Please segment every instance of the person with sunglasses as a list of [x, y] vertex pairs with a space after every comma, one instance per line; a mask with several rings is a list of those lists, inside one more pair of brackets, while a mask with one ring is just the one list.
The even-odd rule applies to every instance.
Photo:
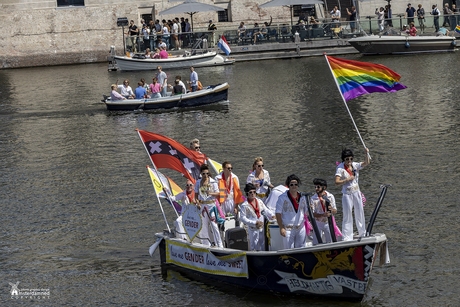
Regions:
[[195, 196], [194, 185], [191, 180], [187, 180], [184, 191], [174, 196], [174, 195], [169, 194], [167, 189], [163, 187], [164, 193], [169, 196], [170, 201], [180, 201], [181, 205], [181, 214], [174, 223], [177, 231], [179, 233], [179, 237], [187, 241], [187, 236], [183, 227], [182, 220], [183, 215], [186, 210], [193, 209], [197, 210], [198, 208], [196, 207], [197, 203]]
[[252, 172], [249, 175], [247, 179], [247, 183], [252, 183], [256, 187], [257, 195], [255, 195], [259, 198], [265, 203], [269, 194], [269, 187], [271, 190], [274, 186], [270, 183], [270, 179], [269, 172], [264, 169], [263, 158], [258, 156], [254, 161], [252, 168]]
[[359, 175], [359, 170], [370, 164], [369, 157], [369, 150], [365, 147], [365, 161], [358, 163], [353, 161], [354, 157], [353, 152], [349, 149], [344, 149], [341, 154], [342, 162], [336, 167], [335, 182], [336, 185], [343, 185], [342, 190], [343, 224], [342, 222], [343, 241], [349, 241], [353, 240], [353, 220], [352, 211], [354, 208], [356, 226], [360, 237], [364, 236], [366, 230], [365, 227], [365, 222], [363, 204], [362, 198], [358, 183]]
[[[218, 247], [223, 247], [222, 242], [217, 224], [216, 216], [211, 217], [211, 212], [216, 211], [212, 209], [216, 206], [216, 199], [219, 195], [217, 183], [211, 176], [208, 165], [204, 164], [200, 167], [201, 178], [195, 182], [195, 199], [198, 209], [201, 210], [202, 220], [202, 228], [198, 237], [202, 238], [202, 244], [210, 246], [210, 243], [207, 238], [212, 242], [216, 243]], [[211, 235], [210, 233], [209, 224], [211, 224]]]
[[[315, 187], [316, 194], [312, 195], [310, 202], [319, 232], [320, 236], [325, 235], [326, 243], [331, 243], [332, 241], [328, 220], [328, 217], [337, 212], [335, 198], [330, 192], [326, 191], [327, 185], [326, 180], [318, 178], [313, 179], [313, 183]], [[313, 236], [313, 245], [318, 244], [317, 238], [315, 234]], [[328, 208], [327, 204], [330, 204], [330, 208]]]
[[194, 139], [190, 142], [190, 148], [193, 152], [194, 151], [200, 152], [200, 148], [199, 139], [196, 138]]
[[248, 239], [249, 237], [251, 251], [258, 251], [265, 250], [264, 235], [264, 217], [261, 213], [265, 211], [265, 215], [272, 219], [275, 217], [272, 211], [266, 207], [264, 203], [261, 199], [256, 197], [256, 189], [255, 185], [251, 183], [247, 183], [244, 190], [248, 199], [241, 205], [240, 216], [242, 222], [247, 225], [248, 229]]
[[283, 243], [285, 249], [304, 247], [306, 243], [306, 231], [304, 223], [308, 208], [307, 205], [306, 197], [297, 192], [298, 187], [301, 183], [300, 178], [293, 174], [286, 178], [285, 185], [290, 189], [279, 196], [276, 206], [276, 210], [275, 213]]
[[229, 216], [233, 213], [237, 216], [238, 210], [238, 204], [242, 203], [244, 200], [242, 193], [239, 186], [239, 180], [237, 176], [232, 172], [233, 168], [230, 162], [226, 161], [222, 164], [223, 171], [216, 176], [214, 180], [218, 181], [219, 192], [218, 201], [221, 206], [223, 212], [225, 216]]
[[124, 80], [122, 85], [118, 85], [119, 79], [117, 79], [116, 86], [117, 84], [117, 88], [119, 88], [122, 96], [123, 96], [130, 99], [134, 99], [135, 96], [133, 91], [131, 87], [129, 85], [129, 80], [127, 79]]

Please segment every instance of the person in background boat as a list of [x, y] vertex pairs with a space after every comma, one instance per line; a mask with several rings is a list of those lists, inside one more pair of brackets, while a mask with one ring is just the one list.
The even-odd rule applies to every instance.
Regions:
[[262, 215], [262, 211], [266, 215], [271, 219], [273, 219], [274, 215], [272, 211], [266, 207], [264, 203], [261, 199], [256, 197], [256, 187], [251, 183], [247, 183], [244, 190], [248, 199], [241, 204], [240, 215], [241, 222], [247, 225], [248, 229], [248, 236], [250, 243], [250, 251], [258, 251], [265, 250], [264, 229], [264, 216]]
[[355, 33], [354, 32], [356, 28], [355, 22], [356, 20], [356, 7], [354, 6], [352, 6], [351, 11], [347, 8], [347, 13], [349, 16], [350, 23], [350, 27], [351, 33]]
[[285, 249], [304, 247], [306, 242], [306, 231], [304, 223], [306, 213], [308, 209], [307, 204], [306, 197], [297, 192], [298, 187], [301, 183], [300, 179], [295, 175], [293, 174], [288, 176], [284, 184], [290, 189], [280, 195], [277, 201], [275, 213], [283, 243]]
[[389, 4], [385, 6], [385, 11], [384, 9], [385, 17], [385, 25], [391, 27], [393, 27], [392, 20], [392, 12], [391, 5]]
[[138, 82], [138, 86], [135, 90], [135, 99], [140, 99], [149, 98], [151, 97], [147, 95], [147, 92], [145, 88], [144, 89], [144, 84], [140, 81]]
[[449, 16], [452, 12], [449, 7], [449, 4], [447, 3], [444, 4], [443, 13], [444, 17], [443, 26], [446, 27], [450, 26], [450, 20]]
[[127, 79], [124, 80], [122, 85], [118, 85], [118, 83], [119, 79], [118, 78], [116, 84], [118, 89], [120, 87], [121, 95], [127, 98], [134, 98], [134, 93], [132, 89], [129, 85], [129, 80]]
[[150, 48], [146, 48], [145, 54], [145, 58], [151, 58], [151, 55]]
[[176, 229], [179, 233], [179, 237], [187, 241], [187, 236], [182, 223], [182, 217], [186, 210], [198, 210], [197, 203], [195, 196], [194, 185], [191, 180], [187, 180], [186, 182], [184, 191], [183, 191], [175, 196], [168, 193], [166, 189], [163, 187], [164, 193], [169, 196], [170, 200], [173, 201], [180, 202], [181, 206], [181, 214], [174, 222]]
[[223, 171], [216, 176], [215, 179], [218, 183], [219, 190], [218, 201], [221, 206], [224, 215], [227, 216], [231, 215], [233, 212], [236, 216], [238, 213], [238, 204], [242, 203], [244, 200], [239, 184], [239, 180], [237, 176], [232, 172], [233, 168], [230, 162], [226, 161], [222, 163], [222, 167]]
[[[195, 182], [195, 199], [198, 209], [201, 210], [202, 218], [202, 228], [199, 235], [200, 238], [208, 238], [212, 241], [215, 241], [218, 247], [223, 247], [223, 245], [215, 218], [211, 219], [209, 214], [217, 204], [216, 201], [216, 197], [219, 197], [217, 182], [211, 177], [208, 165], [204, 164], [200, 167], [201, 178]], [[209, 246], [210, 244], [207, 239], [202, 239], [202, 244]], [[209, 224], [211, 224], [211, 235], [209, 232]]]
[[183, 92], [183, 88], [179, 83], [180, 80], [175, 79], [177, 80], [175, 80], [175, 84], [172, 88], [172, 95], [180, 95], [184, 94]]
[[[311, 204], [312, 209], [320, 235], [321, 236], [325, 235], [326, 243], [331, 243], [332, 239], [329, 227], [328, 218], [332, 214], [336, 214], [337, 210], [336, 208], [335, 197], [330, 193], [326, 191], [327, 185], [326, 180], [318, 178], [316, 178], [312, 181], [315, 187], [316, 194], [311, 197]], [[313, 243], [315, 246], [318, 242], [315, 234], [313, 234]], [[325, 195], [330, 203], [330, 207], [328, 209], [326, 201], [323, 198]]]
[[365, 222], [362, 198], [358, 183], [359, 175], [359, 170], [370, 164], [369, 155], [369, 150], [365, 147], [365, 161], [358, 163], [353, 161], [354, 157], [353, 152], [349, 149], [343, 149], [341, 156], [343, 162], [336, 167], [335, 184], [338, 186], [343, 184], [342, 192], [343, 222], [342, 226], [343, 238], [344, 241], [348, 241], [353, 240], [353, 220], [352, 211], [354, 208], [356, 226], [360, 237], [364, 236], [366, 230], [365, 227]]
[[151, 58], [153, 59], [157, 59], [161, 58], [160, 55], [160, 50], [161, 49], [157, 48], [156, 47], [155, 52], [154, 54], [151, 54]]
[[410, 36], [416, 36], [417, 30], [415, 27], [414, 23], [412, 23], [414, 22], [410, 23], [410, 30], [409, 32]]
[[423, 7], [422, 9], [422, 4], [418, 4], [417, 15], [418, 20], [421, 31], [421, 33], [423, 33], [425, 28], [425, 23], [424, 25], [425, 17], [424, 19], [425, 12]]
[[116, 84], [112, 84], [111, 87], [111, 101], [119, 100], [123, 100], [128, 99], [117, 92], [117, 86]]
[[160, 66], [157, 67], [158, 72], [156, 77], [160, 85], [161, 89], [160, 93], [162, 97], [166, 97], [167, 95], [167, 77], [166, 73], [162, 71], [162, 67]]
[[384, 9], [383, 7], [379, 7], [381, 8], [379, 9], [376, 8], [375, 14], [377, 15], [379, 30], [381, 33], [384, 29]]
[[190, 81], [187, 81], [188, 84], [190, 84], [191, 88], [192, 93], [193, 92], [197, 91], [198, 85], [198, 75], [194, 69], [194, 68], [192, 65], [190, 68], [191, 73], [190, 77]]
[[177, 80], [179, 80], [179, 86], [180, 84], [183, 88], [182, 93], [185, 93], [183, 94], [187, 93], [186, 87], [184, 83], [182, 82], [181, 77], [182, 76], [178, 75], [174, 78]]
[[408, 3], [404, 18], [407, 18], [408, 25], [409, 24], [412, 22], [414, 22], [414, 15], [416, 14], [416, 10], [411, 5], [411, 3]]
[[166, 49], [169, 49], [170, 29], [169, 25], [167, 24], [166, 20], [163, 19], [162, 22], [163, 24], [161, 33], [162, 35], [162, 39], [163, 41], [166, 45]]
[[165, 47], [161, 46], [160, 47], [160, 54], [159, 52], [160, 59], [166, 59], [168, 58], [168, 54], [166, 50], [165, 51]]
[[161, 85], [158, 82], [158, 80], [155, 76], [152, 80], [153, 82], [150, 86], [151, 98], [161, 98], [161, 94], [160, 93], [161, 89]]
[[436, 4], [433, 4], [432, 6], [432, 10], [430, 14], [434, 16], [433, 19], [433, 23], [435, 27], [435, 31], [438, 32], [440, 28], [439, 27], [439, 17], [440, 13], [439, 9], [438, 9]]
[[450, 32], [445, 27], [441, 27], [437, 33], [436, 32], [436, 36], [448, 36]]
[[265, 203], [266, 200], [269, 194], [269, 188], [274, 188], [270, 181], [269, 172], [264, 169], [263, 157], [256, 157], [252, 166], [252, 171], [247, 178], [247, 183], [254, 184], [257, 190], [257, 197], [259, 198]]
[[190, 149], [194, 151], [201, 152], [200, 149], [199, 139], [196, 138], [194, 139], [190, 142]]

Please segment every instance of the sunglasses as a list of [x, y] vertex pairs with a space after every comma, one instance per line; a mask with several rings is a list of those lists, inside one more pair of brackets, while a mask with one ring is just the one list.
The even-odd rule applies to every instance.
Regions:
[[192, 187], [194, 185], [192, 184], [186, 184], [186, 187]]
[[353, 157], [347, 157], [349, 158], [345, 158], [345, 161], [353, 161]]
[[200, 149], [200, 146], [196, 146], [195, 149]]
[[298, 184], [296, 183], [292, 183], [288, 186], [294, 187], [292, 186], [298, 186]]
[[209, 176], [209, 172], [205, 172], [207, 173], [202, 173], [203, 177], [204, 175]]
[[263, 163], [262, 165], [257, 165], [257, 167], [264, 167]]
[[229, 168], [226, 169], [228, 170], [233, 170], [233, 167], [229, 167]]
[[316, 185], [315, 188], [317, 189], [322, 188], [322, 186]]
[[256, 191], [249, 191], [248, 194], [256, 194]]

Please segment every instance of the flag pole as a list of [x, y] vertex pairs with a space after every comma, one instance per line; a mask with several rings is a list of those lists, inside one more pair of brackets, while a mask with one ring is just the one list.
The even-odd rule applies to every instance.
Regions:
[[[350, 117], [352, 121], [356, 131], [365, 149], [367, 148], [361, 136], [357, 126], [355, 122], [349, 109], [345, 99], [340, 89], [340, 87], [338, 83], [337, 78], [335, 78], [334, 74], [331, 67], [328, 59], [326, 53], [324, 53], [325, 58], [329, 68], [337, 87], [340, 94], [347, 110]], [[367, 154], [370, 160], [371, 158], [371, 157], [369, 153], [367, 153]]]
[[162, 212], [163, 216], [165, 220], [165, 222], [167, 226], [169, 232], [171, 232], [170, 228], [165, 215], [160, 199], [158, 194], [155, 189], [154, 189]]

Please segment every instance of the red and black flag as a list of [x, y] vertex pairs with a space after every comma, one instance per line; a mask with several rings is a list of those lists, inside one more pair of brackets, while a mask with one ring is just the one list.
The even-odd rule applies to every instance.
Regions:
[[172, 169], [182, 173], [186, 178], [190, 179], [193, 183], [200, 178], [200, 166], [205, 163], [206, 156], [202, 153], [191, 150], [179, 143], [167, 137], [161, 135], [148, 132], [147, 131], [137, 130], [152, 161], [157, 168], [163, 168]]

